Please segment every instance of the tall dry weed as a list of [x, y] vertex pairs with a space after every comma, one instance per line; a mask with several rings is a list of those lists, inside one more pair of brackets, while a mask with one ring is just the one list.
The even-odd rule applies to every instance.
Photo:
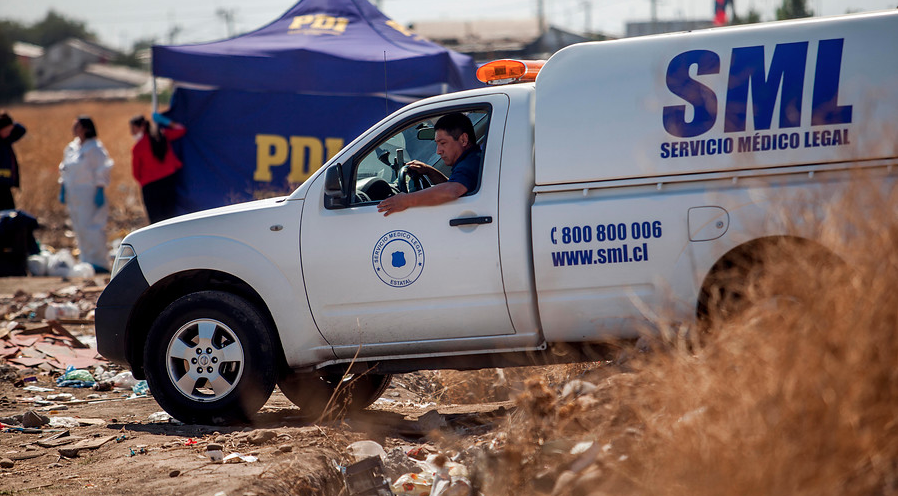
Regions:
[[[819, 237], [820, 244], [785, 243], [751, 255], [752, 262], [761, 262], [763, 270], [740, 272], [742, 285], [728, 310], [703, 324], [710, 333], [696, 339], [698, 329], [668, 327], [651, 351], [626, 363], [627, 371], [598, 381], [598, 390], [586, 395], [564, 397], [535, 379], [518, 399], [519, 408], [506, 427], [506, 447], [481, 476], [484, 494], [525, 494], [766, 495], [898, 495], [898, 365], [898, 194], [862, 179], [861, 185], [844, 199], [800, 212], [783, 212], [783, 218], [798, 219]], [[580, 440], [592, 443], [585, 452], [571, 448]], [[833, 252], [823, 252], [819, 245], [833, 247]]]

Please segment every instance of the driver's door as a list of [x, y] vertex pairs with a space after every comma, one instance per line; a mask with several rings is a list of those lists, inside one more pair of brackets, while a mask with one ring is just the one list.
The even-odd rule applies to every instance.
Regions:
[[[301, 245], [303, 273], [313, 316], [319, 329], [340, 357], [419, 353], [484, 347], [483, 338], [514, 333], [506, 304], [498, 250], [498, 204], [500, 152], [508, 101], [502, 94], [459, 100], [457, 110], [473, 111], [487, 139], [482, 140], [484, 156], [479, 189], [443, 206], [413, 208], [385, 217], [376, 210], [383, 184], [369, 195], [355, 195], [349, 208], [325, 208], [322, 173], [310, 188], [303, 211]], [[386, 125], [378, 137], [343, 164], [356, 172], [348, 175], [354, 184], [370, 184], [374, 175], [397, 189], [395, 167], [381, 169], [372, 162], [387, 150], [394, 155], [399, 144], [412, 151], [405, 159], [422, 158], [427, 149], [401, 140], [415, 136], [410, 131], [439, 111], [446, 113], [444, 102], [440, 109], [422, 107], [413, 114]]]

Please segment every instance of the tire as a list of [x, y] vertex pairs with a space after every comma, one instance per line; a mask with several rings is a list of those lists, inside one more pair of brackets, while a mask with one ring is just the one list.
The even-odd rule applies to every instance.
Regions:
[[375, 374], [347, 375], [315, 373], [298, 373], [290, 374], [281, 379], [278, 384], [285, 396], [300, 409], [301, 415], [308, 419], [332, 418], [341, 416], [345, 413], [362, 410], [378, 399], [389, 386], [392, 378], [391, 374], [381, 375]]
[[705, 280], [697, 307], [697, 316], [703, 331], [742, 319], [746, 311], [760, 305], [779, 311], [795, 311], [807, 305], [814, 296], [825, 275], [844, 273], [845, 263], [828, 250], [805, 240], [786, 238], [770, 240], [751, 247], [751, 249], [719, 261]]
[[188, 424], [230, 424], [249, 420], [269, 398], [276, 380], [275, 355], [269, 325], [256, 308], [241, 297], [221, 291], [201, 291], [181, 297], [167, 307], [153, 323], [148, 336], [144, 353], [145, 370], [150, 391], [163, 409], [177, 419]]

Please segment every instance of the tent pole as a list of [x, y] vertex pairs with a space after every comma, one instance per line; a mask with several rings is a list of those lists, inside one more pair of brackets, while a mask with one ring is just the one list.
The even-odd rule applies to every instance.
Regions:
[[152, 77], [152, 112], [157, 114], [158, 108], [157, 85], [155, 76], [154, 74]]

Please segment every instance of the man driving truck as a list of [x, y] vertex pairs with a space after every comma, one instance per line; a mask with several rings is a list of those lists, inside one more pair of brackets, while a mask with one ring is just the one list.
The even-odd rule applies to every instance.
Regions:
[[476, 142], [474, 128], [469, 118], [461, 113], [450, 113], [438, 119], [434, 126], [435, 132], [434, 140], [437, 145], [437, 153], [442, 159], [445, 165], [452, 168], [452, 172], [448, 178], [435, 168], [416, 159], [407, 163], [409, 170], [427, 177], [434, 186], [411, 193], [400, 193], [383, 200], [378, 204], [378, 212], [384, 212], [384, 216], [399, 212], [411, 207], [439, 205], [456, 199], [470, 191], [476, 190], [478, 183], [482, 153]]

